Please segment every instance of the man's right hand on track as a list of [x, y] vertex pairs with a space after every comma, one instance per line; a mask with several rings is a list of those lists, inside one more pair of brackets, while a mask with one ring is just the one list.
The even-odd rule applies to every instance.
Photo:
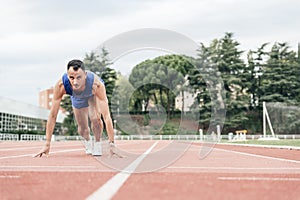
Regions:
[[120, 158], [124, 158], [124, 156], [116, 152], [116, 147], [114, 143], [112, 142], [109, 143], [110, 152], [110, 156], [108, 157], [111, 157], [115, 155], [116, 156]]
[[50, 148], [50, 143], [49, 145], [47, 144], [33, 157], [42, 157], [44, 153], [48, 158], [49, 154]]

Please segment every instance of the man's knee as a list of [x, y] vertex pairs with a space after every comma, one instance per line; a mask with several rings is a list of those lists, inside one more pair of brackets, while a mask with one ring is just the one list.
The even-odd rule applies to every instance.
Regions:
[[89, 128], [87, 127], [78, 126], [78, 131], [80, 134], [84, 134], [89, 133]]
[[94, 117], [96, 118], [92, 118], [90, 119], [92, 126], [100, 126], [102, 128], [103, 127], [103, 123], [101, 119]]
[[103, 119], [105, 123], [109, 123], [111, 121], [111, 117], [110, 114], [106, 114], [108, 115], [103, 115]]

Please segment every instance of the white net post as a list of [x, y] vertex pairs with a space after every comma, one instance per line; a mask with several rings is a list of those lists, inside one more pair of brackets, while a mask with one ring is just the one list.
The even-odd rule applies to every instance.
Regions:
[[265, 118], [266, 114], [266, 109], [265, 102], [263, 102], [263, 136], [265, 139], [266, 135], [266, 116]]
[[218, 141], [222, 140], [221, 139], [221, 130], [220, 125], [217, 125], [217, 133]]
[[203, 141], [203, 129], [199, 129], [199, 135], [200, 141]]
[[268, 125], [270, 129], [272, 136], [273, 137], [275, 137], [274, 131], [270, 120], [268, 112], [266, 107], [266, 103], [264, 101], [263, 103], [263, 137], [266, 138], [266, 130], [267, 126], [266, 122], [268, 122]]

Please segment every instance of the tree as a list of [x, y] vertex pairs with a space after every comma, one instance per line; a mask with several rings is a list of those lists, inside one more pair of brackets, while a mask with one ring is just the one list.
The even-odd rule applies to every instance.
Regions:
[[247, 129], [249, 129], [254, 132], [260, 132], [261, 130], [262, 125], [261, 120], [255, 120], [257, 119], [261, 119], [262, 117], [262, 110], [261, 97], [262, 93], [261, 86], [261, 81], [262, 71], [265, 64], [268, 56], [268, 52], [264, 49], [267, 47], [268, 43], [264, 43], [256, 50], [250, 50], [247, 55], [247, 58], [248, 64], [246, 67], [246, 73], [245, 71], [246, 77], [247, 93], [249, 96], [249, 109], [248, 116]]
[[188, 90], [188, 84], [189, 86], [188, 80], [189, 75], [194, 68], [195, 68], [194, 64], [194, 59], [190, 57], [179, 55], [168, 55], [164, 56], [158, 57], [153, 60], [154, 63], [162, 64], [162, 65], [170, 67], [171, 69], [175, 69], [177, 73], [178, 72], [180, 76], [184, 78], [183, 80], [182, 78], [182, 83], [178, 84], [177, 87], [178, 92], [181, 92], [182, 102], [182, 106], [181, 110], [184, 114], [185, 112], [184, 107], [184, 92]]
[[[239, 43], [233, 39], [233, 33], [225, 33], [224, 37], [220, 39], [216, 39], [212, 41], [209, 47], [207, 47], [203, 44], [200, 45], [197, 61], [201, 75], [194, 76], [191, 83], [198, 92], [197, 102], [195, 102], [195, 105], [200, 105], [199, 109], [200, 113], [200, 123], [207, 124], [210, 120], [210, 113], [212, 114], [211, 107], [220, 107], [220, 111], [222, 110], [222, 98], [225, 92], [220, 90], [222, 86], [220, 82], [220, 77], [223, 80], [226, 97], [226, 117], [225, 126], [229, 129], [244, 128], [243, 125], [248, 119], [246, 113], [248, 110], [248, 106], [249, 98], [246, 92], [247, 86], [246, 66], [241, 57], [243, 51], [238, 50]], [[210, 122], [217, 125], [221, 119], [216, 118], [216, 122]], [[219, 111], [216, 110], [212, 112], [218, 113]]]
[[134, 89], [132, 85], [129, 82], [127, 77], [121, 75], [121, 73], [118, 73], [117, 76], [118, 77], [116, 81], [116, 90], [113, 96], [117, 98], [117, 109], [113, 110], [116, 112], [121, 111], [119, 112], [124, 112], [128, 113], [130, 109], [131, 104], [130, 103], [131, 94], [133, 93]]
[[300, 83], [299, 79], [300, 75], [300, 68], [299, 61], [297, 57], [297, 53], [290, 49], [290, 48], [286, 42], [280, 43], [276, 43], [272, 47], [268, 55], [268, 59], [263, 69], [262, 82], [262, 88], [263, 94], [261, 100], [267, 102], [276, 102], [277, 105], [269, 107], [268, 109], [270, 117], [273, 123], [274, 128], [277, 133], [299, 133], [299, 127], [300, 123], [299, 116], [299, 107], [300, 103], [297, 98], [299, 97], [299, 91]]
[[296, 101], [299, 91], [299, 86], [300, 88], [299, 79], [299, 74], [300, 68], [297, 59], [296, 53], [290, 49], [287, 43], [275, 43], [272, 47], [269, 53], [269, 57], [266, 63], [263, 68], [263, 72], [261, 82], [262, 91], [262, 95], [261, 100], [267, 102], [282, 102], [295, 104], [300, 103]]
[[116, 86], [117, 74], [115, 70], [109, 67], [113, 64], [111, 62], [108, 57], [109, 53], [104, 46], [101, 50], [100, 55], [99, 55], [94, 52], [89, 53], [91, 54], [86, 54], [84, 61], [86, 68], [86, 69], [91, 71], [98, 75], [104, 82], [105, 84], [106, 92], [109, 104], [109, 106], [111, 110], [116, 110], [117, 106], [118, 99], [112, 97], [113, 94], [115, 89], [117, 89]]
[[[253, 120], [262, 118], [262, 102], [282, 102], [295, 104], [297, 102], [296, 98], [299, 93], [299, 75], [300, 71], [295, 52], [289, 50], [287, 43], [275, 43], [269, 52], [264, 49], [267, 47], [268, 43], [264, 43], [255, 51], [249, 51], [248, 56], [248, 76], [247, 81], [249, 85], [248, 87], [248, 91], [251, 95], [250, 109], [251, 107], [250, 118], [254, 119], [249, 121], [249, 125]], [[261, 131], [261, 125], [260, 120], [257, 122], [252, 124], [252, 130], [257, 130]]]
[[250, 97], [249, 107], [251, 111], [252, 110], [261, 109], [260, 102], [260, 97], [262, 93], [261, 88], [261, 80], [262, 70], [265, 64], [268, 53], [265, 49], [268, 44], [269, 43], [264, 43], [255, 51], [250, 50], [247, 55], [248, 67], [247, 65], [246, 72], [246, 77], [247, 89], [248, 87], [247, 93], [249, 93]]
[[104, 46], [101, 50], [101, 51], [100, 55], [98, 55], [94, 52], [89, 53], [91, 54], [86, 54], [86, 55], [83, 62], [85, 63], [86, 69], [91, 71], [97, 74], [105, 83], [105, 85], [110, 107], [115, 106], [115, 102], [112, 102], [111, 99], [113, 92], [116, 87], [115, 83], [117, 78], [117, 74], [115, 70], [109, 67], [113, 63], [109, 60], [108, 56], [109, 54], [105, 48]]
[[246, 93], [247, 84], [246, 83], [246, 66], [244, 62], [241, 58], [243, 51], [238, 50], [239, 43], [233, 39], [233, 33], [225, 33], [225, 36], [221, 39], [217, 56], [217, 65], [218, 69], [221, 73], [221, 76], [224, 82], [224, 87], [226, 91], [226, 111], [227, 119], [225, 124], [229, 128], [243, 128], [244, 124], [248, 119], [246, 112], [248, 111], [248, 107], [249, 97]]
[[[299, 69], [300, 67], [300, 43], [298, 43], [298, 47], [297, 58], [297, 63]], [[297, 92], [298, 94], [296, 100], [298, 102], [300, 102], [300, 88], [299, 86]], [[298, 72], [298, 77], [300, 77], [300, 69]], [[298, 83], [300, 86], [300, 79], [298, 79]]]
[[194, 90], [194, 93], [198, 95], [193, 105], [192, 106], [194, 113], [200, 115], [199, 120], [199, 124], [202, 129], [206, 129], [210, 126], [216, 128], [216, 125], [220, 125], [223, 120], [221, 119], [225, 117], [223, 112], [225, 108], [224, 101], [225, 95], [223, 90], [222, 92], [222, 83], [220, 75], [217, 64], [217, 51], [219, 48], [220, 41], [215, 39], [211, 43], [209, 47], [207, 47], [201, 42], [198, 51], [198, 56], [196, 61], [197, 69], [193, 69], [192, 73], [189, 78], [190, 83]]
[[134, 105], [140, 106], [142, 101], [148, 102], [151, 98], [156, 104], [162, 105], [167, 111], [169, 118], [172, 110], [174, 111], [175, 98], [178, 93], [183, 90], [183, 86], [187, 80], [185, 77], [187, 73], [192, 66], [186, 57], [178, 55], [168, 55], [166, 56], [160, 56], [152, 60], [147, 60], [135, 66], [132, 71], [129, 78], [130, 83], [137, 89], [140, 90], [136, 94], [135, 99], [138, 103]]

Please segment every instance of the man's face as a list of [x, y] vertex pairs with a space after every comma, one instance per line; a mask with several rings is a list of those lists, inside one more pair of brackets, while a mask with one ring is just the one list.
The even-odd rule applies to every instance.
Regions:
[[86, 73], [80, 68], [76, 71], [72, 68], [74, 67], [70, 67], [67, 73], [68, 75], [69, 80], [72, 86], [72, 89], [75, 91], [79, 91], [79, 92], [84, 90], [85, 88], [86, 77]]

